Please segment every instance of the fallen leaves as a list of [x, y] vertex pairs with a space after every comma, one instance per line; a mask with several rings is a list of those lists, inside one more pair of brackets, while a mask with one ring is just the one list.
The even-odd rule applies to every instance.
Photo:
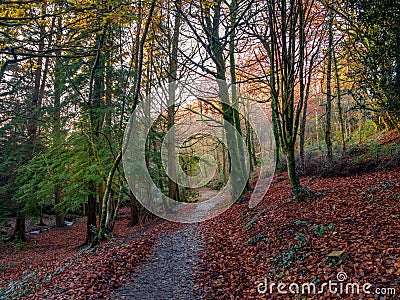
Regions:
[[[3, 270], [0, 276], [1, 280], [1, 289], [9, 291], [8, 298], [47, 299], [52, 298], [63, 299], [84, 298], [91, 299], [106, 298], [109, 293], [117, 289], [127, 282], [133, 274], [139, 271], [139, 267], [142, 262], [150, 257], [150, 251], [154, 245], [160, 232], [172, 231], [179, 227], [179, 224], [162, 221], [158, 219], [152, 221], [143, 228], [128, 227], [128, 218], [123, 215], [116, 224], [115, 236], [111, 241], [103, 243], [98, 247], [93, 249], [88, 248], [80, 249], [76, 248], [84, 241], [86, 225], [84, 219], [78, 220], [76, 224], [67, 228], [52, 230], [31, 237], [29, 243], [23, 246], [14, 253], [11, 246], [1, 246], [2, 256], [1, 263]], [[126, 215], [130, 212], [126, 209], [121, 211]]]
[[[400, 292], [400, 168], [389, 171], [362, 174], [349, 177], [317, 178], [303, 178], [302, 183], [313, 190], [324, 194], [323, 198], [313, 202], [296, 202], [291, 200], [288, 180], [280, 175], [279, 180], [275, 179], [268, 193], [256, 209], [249, 209], [246, 201], [236, 204], [223, 214], [199, 225], [205, 249], [200, 253], [201, 261], [197, 268], [197, 281], [193, 289], [205, 289], [207, 299], [265, 299], [266, 295], [258, 293], [256, 285], [266, 279], [270, 282], [321, 284], [336, 279], [338, 272], [346, 272], [347, 282], [364, 284], [368, 282], [375, 287], [394, 287]], [[62, 299], [81, 298], [96, 299], [109, 297], [109, 293], [127, 283], [132, 275], [139, 272], [141, 264], [146, 260], [151, 259], [150, 250], [155, 245], [158, 234], [173, 231], [183, 225], [155, 220], [143, 228], [129, 228], [127, 216], [129, 211], [122, 212], [126, 214], [117, 222], [114, 239], [94, 249], [79, 250], [75, 248], [84, 240], [85, 222], [81, 218], [74, 226], [58, 230], [52, 230], [30, 237], [30, 243], [20, 246], [1, 246], [1, 288], [9, 287], [9, 283], [15, 282], [13, 294], [22, 295], [22, 291], [30, 291], [24, 298], [36, 299], [53, 298]], [[307, 299], [338, 299], [326, 291], [317, 295], [307, 295]], [[331, 259], [328, 255], [334, 251], [344, 251], [346, 258]], [[289, 295], [276, 293], [268, 294], [268, 299], [290, 299]]]
[[[280, 175], [279, 180], [275, 179], [268, 193], [258, 207], [254, 210], [248, 209], [247, 203], [237, 204], [220, 216], [200, 225], [206, 247], [201, 264], [206, 265], [198, 279], [206, 287], [207, 299], [228, 299], [232, 296], [236, 299], [261, 299], [266, 297], [257, 293], [255, 282], [259, 282], [266, 278], [274, 282], [296, 282], [301, 283], [334, 281], [339, 271], [346, 272], [349, 282], [356, 282], [395, 287], [400, 291], [399, 263], [400, 257], [399, 223], [400, 211], [400, 169], [362, 174], [349, 177], [321, 178], [304, 178], [301, 182], [315, 191], [323, 193], [324, 197], [316, 202], [301, 203], [290, 201], [288, 180]], [[336, 261], [328, 259], [329, 252], [342, 249], [348, 255], [348, 259]], [[332, 294], [326, 293], [322, 295], [309, 295], [309, 299], [337, 299]], [[288, 299], [288, 295], [275, 294], [268, 295], [268, 299]]]

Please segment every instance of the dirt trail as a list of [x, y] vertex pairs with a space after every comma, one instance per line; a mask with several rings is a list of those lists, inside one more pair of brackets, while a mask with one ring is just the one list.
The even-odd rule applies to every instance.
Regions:
[[199, 202], [205, 201], [216, 196], [219, 191], [217, 190], [213, 190], [209, 188], [205, 187], [200, 187], [202, 188], [195, 189], [200, 193], [200, 197]]
[[[184, 224], [183, 229], [170, 233], [161, 234], [158, 239], [157, 245], [152, 250], [151, 257], [147, 262], [143, 264], [139, 272], [133, 276], [130, 284], [124, 287], [113, 294], [112, 299], [138, 299], [149, 300], [153, 299], [162, 300], [194, 300], [203, 298], [202, 291], [194, 291], [195, 267], [198, 262], [198, 252], [203, 249], [201, 237], [196, 224]], [[203, 187], [198, 190], [201, 196], [200, 203], [195, 212], [199, 214], [203, 214], [213, 208], [215, 204], [204, 202], [216, 195], [218, 191]]]
[[152, 251], [151, 257], [148, 262], [143, 265], [141, 269], [132, 279], [131, 283], [118, 291], [113, 295], [112, 299], [149, 299], [165, 300], [169, 299], [184, 300], [191, 300], [202, 299], [202, 295], [198, 292], [193, 292], [195, 273], [195, 265], [198, 259], [197, 252], [202, 249], [202, 245], [200, 236], [197, 230], [197, 225], [193, 224], [191, 225], [184, 225], [184, 228], [170, 234], [164, 234], [160, 235], [157, 245]]

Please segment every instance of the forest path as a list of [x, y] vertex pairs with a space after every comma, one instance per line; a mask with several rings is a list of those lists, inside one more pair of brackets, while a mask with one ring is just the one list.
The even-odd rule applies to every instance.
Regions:
[[[197, 224], [182, 224], [183, 228], [171, 233], [162, 233], [158, 238], [157, 245], [153, 248], [150, 259], [142, 265], [140, 271], [133, 276], [130, 284], [117, 291], [112, 297], [112, 299], [171, 300], [194, 300], [203, 298], [201, 290], [194, 291], [195, 282], [194, 281], [196, 273], [195, 267], [199, 260], [198, 254], [203, 248], [201, 237]], [[218, 191], [204, 187], [198, 189], [200, 196], [200, 204], [194, 212], [202, 215], [213, 208], [215, 204], [204, 202], [216, 195]]]
[[200, 292], [194, 292], [195, 265], [199, 259], [197, 253], [202, 249], [201, 238], [196, 224], [184, 224], [183, 229], [167, 234], [160, 234], [157, 245], [153, 249], [149, 261], [143, 264], [140, 271], [132, 277], [130, 284], [117, 291], [112, 297], [112, 299], [141, 299], [145, 300], [149, 299], [160, 300], [174, 299], [179, 300], [191, 300], [202, 299]]
[[218, 190], [214, 190], [207, 187], [196, 188], [197, 192], [198, 191], [200, 195], [199, 202], [205, 201], [212, 198], [217, 195], [219, 191]]

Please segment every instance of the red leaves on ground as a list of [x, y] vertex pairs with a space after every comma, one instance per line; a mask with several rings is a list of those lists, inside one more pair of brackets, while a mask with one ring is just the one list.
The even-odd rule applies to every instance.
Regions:
[[84, 240], [86, 227], [85, 219], [79, 219], [77, 223], [67, 228], [50, 230], [43, 233], [31, 236], [29, 242], [19, 249], [15, 249], [11, 246], [0, 246], [2, 259], [1, 288], [7, 290], [11, 282], [15, 282], [15, 290], [12, 294], [19, 298], [23, 295], [23, 291], [29, 291], [24, 297], [28, 299], [47, 299], [51, 298], [64, 299], [82, 298], [89, 299], [107, 298], [110, 292], [120, 287], [123, 283], [128, 281], [132, 274], [139, 271], [139, 264], [150, 257], [150, 252], [155, 243], [159, 233], [176, 230], [180, 225], [175, 223], [166, 222], [156, 219], [148, 223], [143, 227], [128, 227], [127, 209], [121, 209], [125, 216], [116, 223], [115, 236], [111, 241], [103, 243], [95, 249], [77, 249]]
[[[298, 299], [292, 294], [281, 295], [277, 292], [263, 295], [257, 292], [257, 284], [268, 277], [268, 282], [301, 283], [334, 281], [338, 272], [345, 271], [348, 277], [347, 282], [369, 283], [374, 286], [387, 287], [395, 287], [400, 293], [400, 191], [399, 168], [391, 171], [372, 173], [348, 177], [328, 178], [303, 178], [302, 184], [324, 195], [322, 199], [312, 202], [295, 202], [290, 199], [288, 179], [275, 179], [268, 193], [256, 209], [249, 209], [246, 202], [235, 205], [222, 215], [201, 225], [205, 249], [202, 259], [202, 274], [197, 284], [205, 287], [207, 294], [206, 299]], [[333, 250], [344, 250], [350, 258], [341, 262], [330, 261], [327, 257]], [[339, 295], [325, 293], [320, 295], [309, 295], [307, 299], [337, 299]], [[351, 295], [346, 295], [346, 299], [351, 299]]]
[[[346, 177], [324, 178], [304, 178], [301, 184], [323, 195], [321, 199], [311, 202], [294, 202], [290, 197], [289, 183], [286, 177], [276, 177], [268, 193], [256, 209], [249, 209], [246, 201], [236, 204], [223, 214], [199, 225], [205, 246], [201, 254], [201, 263], [198, 267], [196, 289], [205, 289], [207, 299], [297, 299], [300, 295], [278, 294], [275, 287], [275, 292], [261, 295], [256, 286], [266, 278], [271, 282], [295, 283], [299, 284], [315, 282], [323, 283], [336, 279], [338, 272], [345, 272], [349, 283], [369, 283], [376, 287], [395, 287], [400, 293], [400, 169]], [[151, 257], [150, 250], [156, 242], [158, 234], [176, 230], [182, 225], [155, 219], [143, 228], [128, 227], [127, 210], [123, 211], [125, 217], [118, 221], [115, 230], [115, 236], [110, 242], [102, 243], [97, 249], [78, 252], [75, 247], [82, 243], [85, 235], [85, 223], [82, 218], [72, 227], [50, 231], [30, 237], [30, 242], [19, 249], [11, 246], [1, 246], [1, 287], [5, 288], [12, 281], [17, 282], [14, 294], [18, 294], [18, 286], [31, 291], [25, 298], [37, 299], [48, 298], [66, 299], [77, 298], [107, 298], [111, 292], [129, 280], [132, 273], [140, 272], [140, 263]], [[307, 299], [337, 299], [343, 296], [324, 293], [307, 295]], [[335, 261], [327, 257], [334, 250], [343, 250], [348, 257], [342, 261]], [[345, 295], [344, 299], [358, 299], [366, 295]]]

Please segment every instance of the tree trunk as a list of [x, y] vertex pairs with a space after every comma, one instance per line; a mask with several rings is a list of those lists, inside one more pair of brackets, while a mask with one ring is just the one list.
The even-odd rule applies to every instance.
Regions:
[[15, 228], [13, 236], [13, 239], [15, 239], [22, 242], [26, 241], [26, 236], [25, 234], [26, 230], [25, 219], [25, 215], [22, 210], [23, 210], [23, 206], [21, 205], [19, 205], [19, 209], [16, 220]]
[[320, 150], [321, 152], [322, 147], [321, 149], [321, 143], [319, 133], [319, 118], [317, 106], [315, 108], [315, 122], [316, 138], [319, 152]]
[[288, 176], [290, 181], [292, 193], [296, 195], [296, 193], [300, 187], [300, 182], [297, 173], [296, 169], [296, 165], [295, 154], [294, 145], [293, 145], [288, 146], [286, 157], [288, 172]]
[[[98, 161], [97, 150], [97, 146], [96, 142], [98, 138], [98, 133], [102, 125], [103, 115], [98, 111], [101, 107], [101, 100], [104, 95], [104, 56], [102, 48], [105, 42], [105, 37], [106, 25], [104, 25], [102, 32], [96, 36], [97, 50], [93, 63], [90, 76], [89, 83], [88, 103], [89, 123], [90, 128], [88, 135], [88, 160], [96, 162], [101, 172], [101, 171]], [[97, 216], [96, 212], [97, 204], [97, 187], [94, 181], [89, 181], [89, 193], [87, 201], [87, 231], [85, 244], [89, 244], [94, 245], [98, 242], [97, 238]]]
[[89, 244], [94, 245], [96, 242], [97, 233], [96, 230], [97, 226], [96, 209], [96, 205], [97, 203], [95, 193], [95, 189], [96, 191], [95, 185], [91, 182], [90, 187], [91, 192], [88, 196], [87, 203], [87, 226], [86, 239], [85, 244]]
[[[300, 46], [299, 68], [300, 88], [300, 101], [303, 106], [303, 110], [301, 119], [300, 124], [300, 164], [303, 171], [305, 170], [304, 151], [305, 134], [307, 114], [308, 94], [309, 83], [311, 77], [309, 76], [307, 81], [305, 79], [306, 73], [305, 75], [304, 69], [305, 51], [303, 46]], [[300, 38], [299, 45], [305, 45], [305, 22], [304, 17], [305, 17], [303, 9], [303, 4], [301, 0], [299, 3], [300, 8], [299, 25], [299, 32]], [[305, 90], [305, 82], [307, 82], [307, 92]]]
[[168, 120], [167, 129], [169, 133], [168, 148], [168, 171], [169, 175], [168, 182], [168, 197], [174, 200], [179, 201], [179, 190], [178, 185], [175, 181], [176, 175], [176, 164], [175, 141], [175, 129], [174, 131], [175, 116], [176, 86], [175, 81], [177, 80], [178, 62], [178, 52], [179, 34], [181, 23], [181, 15], [179, 10], [180, 9], [176, 10], [172, 41], [170, 49], [171, 53], [169, 64], [168, 83], [169, 83], [168, 90], [169, 93], [168, 98]]
[[[61, 203], [62, 201], [62, 190], [61, 186], [57, 185], [55, 189], [55, 205], [57, 205]], [[65, 219], [64, 214], [56, 212], [56, 227], [64, 227], [65, 223]]]
[[222, 101], [222, 107], [224, 122], [224, 126], [226, 134], [227, 143], [229, 151], [231, 165], [232, 191], [232, 199], [237, 199], [241, 195], [242, 191], [240, 188], [240, 186], [246, 183], [249, 179], [244, 177], [243, 162], [240, 158], [240, 153], [244, 152], [242, 148], [242, 152], [239, 147], [244, 147], [241, 142], [239, 145], [239, 137], [237, 137], [238, 133], [233, 130], [234, 123], [234, 119], [233, 108], [231, 105], [228, 92], [228, 87], [224, 77], [222, 81], [218, 81], [219, 91], [219, 95]]
[[[226, 184], [228, 180], [227, 175], [227, 165], [228, 157], [227, 157], [225, 144], [223, 144], [222, 147], [222, 176], [224, 185]], [[224, 138], [223, 136], [222, 138]]]
[[[281, 148], [279, 132], [278, 125], [278, 120], [276, 110], [273, 107], [272, 111], [272, 120], [273, 130], [275, 142], [275, 155], [276, 165], [277, 169], [279, 167], [280, 159], [280, 152]], [[271, 106], [274, 107], [275, 107], [276, 103], [276, 99], [275, 101], [273, 96], [271, 102]]]
[[114, 191], [115, 190], [111, 189], [108, 199], [107, 208], [106, 222], [105, 224], [106, 228], [109, 228], [109, 231], [112, 232], [112, 218], [115, 210], [115, 206]]
[[246, 105], [246, 115], [245, 119], [246, 137], [246, 144], [248, 152], [249, 158], [249, 166], [250, 172], [254, 172], [255, 162], [255, 153], [254, 149], [253, 132], [250, 122], [248, 121], [250, 118], [248, 105]]
[[[62, 70], [62, 66], [58, 58], [56, 58], [54, 65], [54, 110], [53, 119], [54, 123], [53, 130], [53, 143], [56, 148], [62, 139], [61, 136], [61, 98], [63, 86], [63, 83], [61, 74]], [[62, 187], [60, 183], [56, 181], [55, 187], [54, 198], [54, 202], [56, 206], [61, 203], [63, 199], [62, 192]], [[56, 46], [60, 48], [62, 36], [62, 19], [60, 16], [57, 23]], [[56, 210], [56, 227], [62, 227], [65, 225], [65, 221], [64, 214]], [[59, 49], [56, 53], [57, 57], [62, 57], [61, 56], [61, 52]]]
[[[245, 161], [243, 157], [245, 150], [240, 134], [236, 134], [241, 131], [238, 115], [234, 108], [237, 103], [236, 91], [233, 87], [232, 92], [233, 103], [229, 94], [229, 88], [226, 81], [227, 69], [225, 53], [227, 45], [229, 48], [229, 59], [234, 61], [234, 41], [235, 35], [237, 8], [237, 2], [233, 0], [229, 6], [230, 12], [230, 29], [229, 34], [225, 37], [220, 36], [221, 32], [222, 14], [221, 1], [214, 2], [215, 5], [200, 8], [204, 23], [204, 29], [207, 40], [207, 43], [201, 42], [207, 49], [208, 53], [211, 57], [217, 71], [211, 73], [216, 80], [218, 85], [218, 95], [220, 100], [222, 113], [224, 121], [224, 125], [231, 162], [232, 194], [232, 199], [237, 199], [241, 194], [243, 190], [239, 187], [244, 185], [245, 188], [248, 182], [248, 177], [245, 171]], [[230, 70], [232, 83], [235, 83], [235, 70], [232, 64]], [[236, 131], [231, 129], [236, 127]], [[212, 8], [213, 14], [210, 13]]]
[[[286, 156], [287, 166], [292, 192], [295, 195], [300, 191], [300, 182], [296, 170], [295, 147], [299, 126], [302, 121], [301, 114], [306, 101], [308, 97], [308, 93], [312, 63], [305, 64], [306, 55], [307, 37], [305, 27], [308, 21], [310, 7], [303, 7], [303, 1], [298, 1], [283, 1], [279, 2], [271, 1], [267, 1], [268, 9], [268, 40], [263, 36], [260, 40], [267, 52], [270, 61], [269, 80], [268, 84], [270, 89], [272, 110], [273, 114], [275, 139], [278, 135], [281, 148]], [[317, 55], [319, 47], [316, 42], [316, 51], [307, 59], [311, 60]], [[299, 95], [297, 96], [295, 91], [298, 83], [299, 89]]]
[[231, 103], [232, 107], [232, 115], [233, 123], [232, 123], [239, 134], [235, 135], [236, 141], [236, 147], [238, 154], [238, 159], [239, 166], [241, 173], [240, 178], [246, 180], [245, 186], [243, 192], [250, 190], [250, 186], [248, 178], [246, 174], [246, 160], [244, 156], [244, 146], [242, 142], [242, 130], [240, 122], [239, 105], [239, 99], [237, 93], [237, 80], [236, 71], [235, 52], [235, 48], [236, 32], [235, 28], [237, 20], [237, 16], [238, 4], [236, 0], [232, 0], [229, 8], [230, 10], [230, 23], [231, 29], [229, 39], [229, 59], [230, 67], [229, 65], [231, 80], [231, 94], [232, 99]]
[[332, 163], [333, 154], [332, 150], [331, 131], [331, 121], [332, 99], [331, 83], [332, 75], [332, 63], [333, 41], [333, 13], [331, 10], [329, 13], [329, 24], [328, 22], [329, 30], [328, 50], [327, 61], [327, 88], [326, 111], [326, 119], [325, 136], [325, 140], [327, 148], [327, 157], [329, 162]]
[[130, 197], [130, 207], [131, 205], [130, 219], [129, 226], [134, 226], [139, 224], [138, 204], [137, 201], [137, 200], [133, 192], [131, 190]]
[[99, 209], [98, 216], [100, 221], [102, 217], [102, 212], [103, 212], [101, 208], [102, 208], [103, 204], [104, 190], [104, 184], [102, 181], [98, 186], [98, 197], [99, 201], [98, 205]]
[[121, 184], [120, 186], [118, 198], [116, 203], [115, 204], [113, 213], [110, 227], [111, 227], [111, 232], [113, 231], [118, 214], [119, 210], [119, 208], [123, 200], [123, 195], [124, 195], [123, 191], [124, 189], [123, 180], [121, 180]]
[[[135, 82], [135, 86], [133, 98], [133, 103], [131, 113], [135, 110], [137, 105], [139, 101], [140, 95], [143, 62], [144, 50], [144, 46], [149, 28], [152, 18], [156, 3], [156, 1], [152, 0], [149, 11], [148, 17], [141, 37], [137, 46], [137, 50], [135, 54], [135, 58], [137, 56], [137, 69]], [[104, 193], [102, 207], [102, 218], [100, 219], [99, 230], [99, 238], [104, 239], [107, 235], [109, 230], [106, 226], [106, 218], [105, 213], [107, 209], [106, 200], [109, 196], [113, 179], [118, 166], [126, 149], [126, 144], [129, 143], [129, 138], [126, 142], [121, 145], [121, 148], [116, 158], [115, 159], [106, 179], [105, 191]], [[132, 128], [129, 126], [127, 136], [130, 137]]]
[[300, 165], [303, 172], [305, 171], [305, 155], [304, 151], [306, 123], [307, 117], [307, 109], [308, 99], [304, 99], [304, 104], [302, 116], [300, 127]]
[[337, 95], [337, 101], [339, 117], [340, 129], [341, 129], [342, 149], [342, 153], [343, 155], [346, 149], [346, 145], [345, 132], [346, 131], [344, 123], [343, 113], [341, 101], [341, 96], [340, 78], [338, 68], [337, 58], [335, 54], [336, 53], [333, 53], [333, 57], [335, 70], [336, 85]]

